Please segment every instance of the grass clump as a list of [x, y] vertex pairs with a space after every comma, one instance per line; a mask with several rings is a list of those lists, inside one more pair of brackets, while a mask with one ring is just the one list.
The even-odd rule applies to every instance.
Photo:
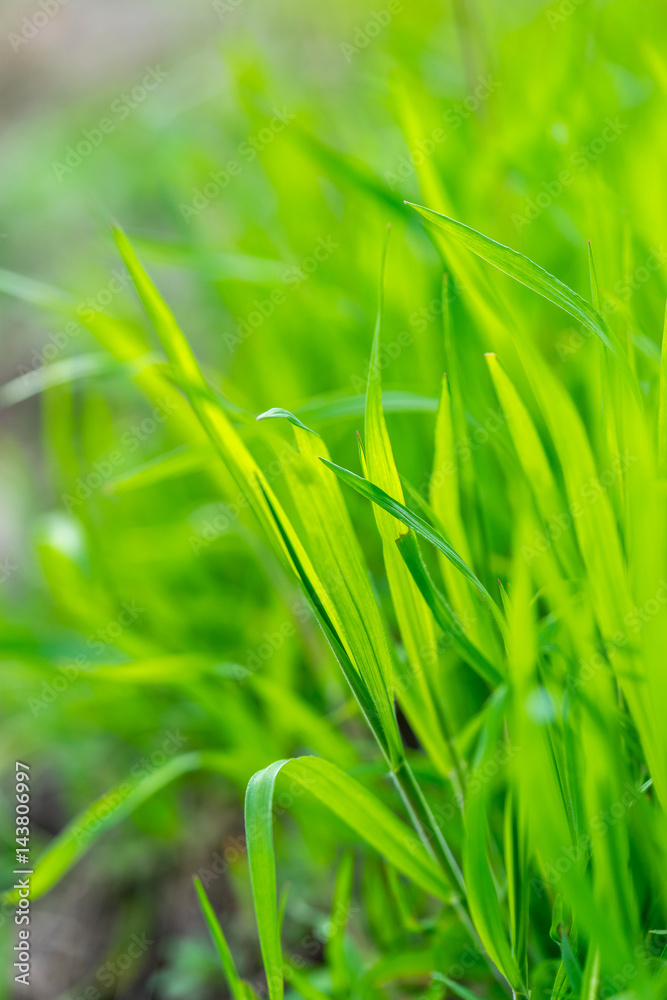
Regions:
[[[36, 831], [32, 903], [76, 877], [82, 858], [141, 888], [150, 923], [163, 916], [153, 888], [194, 829], [219, 851], [221, 816], [233, 832], [231, 861], [188, 860], [198, 901], [220, 965], [212, 982], [238, 1000], [371, 1000], [422, 997], [662, 1000], [667, 993], [667, 827], [666, 543], [667, 393], [663, 341], [662, 202], [657, 176], [667, 75], [655, 41], [633, 36], [633, 18], [616, 7], [597, 24], [592, 4], [535, 22], [514, 4], [492, 26], [498, 52], [486, 52], [460, 4], [452, 23], [425, 3], [388, 29], [368, 62], [384, 74], [384, 55], [399, 63], [382, 98], [395, 116], [377, 143], [368, 106], [357, 98], [361, 64], [351, 63], [334, 110], [318, 92], [253, 156], [234, 196], [220, 192], [188, 219], [178, 218], [179, 183], [196, 192], [213, 158], [207, 135], [261, 135], [269, 88], [251, 58], [227, 59], [238, 106], [206, 110], [201, 140], [179, 127], [155, 144], [157, 217], [173, 219], [169, 237], [147, 237], [143, 223], [114, 228], [110, 256], [130, 288], [107, 308], [9, 270], [0, 271], [3, 295], [80, 327], [75, 346], [0, 389], [2, 409], [40, 403], [46, 458], [24, 619], [3, 623], [8, 699], [18, 757], [54, 761], [68, 791], [66, 817], [52, 837]], [[434, 68], [433, 37], [455, 26], [464, 44], [464, 79], [454, 86]], [[166, 969], [152, 983], [160, 996], [196, 995], [210, 973]], [[434, 86], [475, 93], [477, 66], [494, 68], [468, 117]], [[140, 220], [122, 146], [117, 217]], [[543, 54], [554, 32], [582, 87]], [[618, 108], [621, 124], [600, 152], [596, 137]], [[618, 39], [633, 39], [629, 68], [618, 67]], [[665, 38], [664, 15], [649, 5], [651, 30]]]

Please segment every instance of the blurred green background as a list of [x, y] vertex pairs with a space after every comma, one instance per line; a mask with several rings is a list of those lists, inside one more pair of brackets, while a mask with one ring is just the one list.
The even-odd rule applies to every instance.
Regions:
[[[204, 999], [222, 994], [221, 977], [192, 891], [191, 876], [199, 871], [249, 979], [259, 970], [243, 844], [242, 797], [250, 775], [277, 758], [309, 750], [372, 771], [377, 759], [322, 637], [224, 476], [213, 483], [205, 457], [177, 476], [131, 490], [122, 478], [186, 444], [179, 406], [155, 409], [132, 380], [136, 370], [110, 358], [84, 326], [39, 307], [52, 293], [15, 275], [72, 292], [80, 307], [123, 317], [145, 332], [147, 353], [158, 349], [109, 234], [112, 219], [126, 230], [214, 383], [234, 407], [277, 492], [290, 437], [278, 427], [256, 430], [250, 417], [276, 405], [299, 412], [323, 434], [336, 461], [354, 468], [363, 394], [376, 308], [380, 250], [388, 222], [392, 227], [386, 287], [385, 389], [395, 392], [388, 419], [399, 468], [418, 488], [429, 475], [435, 401], [445, 367], [440, 292], [446, 259], [402, 200], [430, 205], [525, 253], [585, 295], [588, 282], [587, 239], [591, 239], [609, 312], [631, 313], [637, 369], [655, 376], [665, 300], [667, 15], [663, 2], [400, 0], [328, 5], [252, 0], [185, 2], [6, 2], [2, 7], [0, 242], [1, 381], [0, 626], [5, 872], [11, 871], [13, 761], [32, 765], [32, 850], [45, 846], [69, 819], [108, 789], [159, 768], [177, 752], [213, 748], [228, 754], [227, 777], [190, 776], [166, 789], [103, 839], [52, 893], [34, 905], [32, 998], [81, 997], [92, 984], [102, 996]], [[293, 946], [316, 958], [322, 941], [303, 937], [326, 921], [337, 849], [346, 834], [324, 818], [306, 843], [289, 816], [277, 828], [281, 877], [296, 882], [288, 911]], [[498, 274], [493, 281], [576, 397], [589, 345], [561, 314]], [[470, 428], [483, 428], [497, 405], [488, 387], [482, 352], [507, 347], [501, 335], [467, 310], [465, 280], [451, 281], [448, 294], [471, 392]], [[369, 508], [346, 496], [372, 568], [380, 571], [381, 555]], [[108, 667], [136, 659], [159, 663], [162, 683], [121, 683]], [[493, 449], [478, 447], [473, 462], [481, 494], [501, 495]], [[372, 914], [355, 925], [362, 956], [375, 948]], [[7, 913], [1, 931], [6, 956], [14, 943]], [[124, 968], [134, 934], [144, 950]], [[471, 281], [489, 273], [471, 264]], [[13, 996], [9, 974], [0, 995]], [[495, 572], [504, 573], [501, 542]]]

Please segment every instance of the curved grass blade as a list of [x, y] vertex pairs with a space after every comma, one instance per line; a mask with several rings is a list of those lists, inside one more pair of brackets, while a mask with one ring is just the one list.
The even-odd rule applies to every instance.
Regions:
[[280, 937], [275, 858], [273, 842], [273, 793], [277, 775], [289, 761], [281, 759], [252, 777], [248, 785], [245, 801], [245, 823], [247, 852], [258, 933], [270, 1000], [280, 1000], [283, 996], [283, 963]]
[[298, 427], [307, 432], [316, 436], [316, 433], [308, 427], [297, 417], [291, 412], [283, 408], [278, 407], [274, 407], [257, 416], [255, 420], [260, 421], [266, 419], [283, 418], [287, 419], [292, 425]]
[[283, 965], [279, 930], [275, 858], [273, 839], [273, 794], [278, 774], [283, 771], [336, 815], [366, 842], [423, 890], [443, 901], [447, 901], [452, 897], [442, 871], [410, 829], [365, 788], [338, 768], [321, 758], [305, 757], [278, 761], [254, 775], [248, 786], [245, 809], [247, 847], [255, 911], [270, 1000], [283, 1000]]
[[642, 395], [636, 377], [620, 342], [601, 314], [576, 292], [527, 257], [463, 224], [426, 207], [406, 202], [432, 224], [447, 232], [451, 237], [488, 262], [565, 311], [596, 336], [614, 356], [639, 405], [642, 401]]
[[405, 202], [420, 213], [426, 220], [447, 232], [454, 239], [497, 268], [547, 299], [571, 315], [598, 337], [613, 354], [621, 359], [622, 353], [620, 345], [602, 316], [583, 298], [558, 279], [522, 254], [487, 237], [466, 225], [426, 207]]

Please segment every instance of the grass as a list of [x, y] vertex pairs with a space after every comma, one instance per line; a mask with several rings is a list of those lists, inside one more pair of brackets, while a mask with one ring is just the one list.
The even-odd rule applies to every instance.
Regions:
[[[323, 127], [328, 98], [322, 93], [269, 145], [239, 182], [239, 200], [220, 194], [187, 230], [174, 221], [169, 238], [143, 235], [146, 225], [114, 226], [110, 259], [125, 266], [133, 291], [107, 310], [9, 267], [0, 273], [8, 309], [42, 310], [82, 329], [55, 360], [26, 377], [8, 379], [0, 398], [9, 413], [41, 401], [47, 498], [35, 498], [34, 561], [8, 599], [23, 608], [4, 629], [10, 752], [63, 776], [67, 818], [52, 837], [35, 829], [31, 905], [83, 875], [85, 863], [132, 883], [148, 863], [147, 899], [160, 881], [159, 869], [199, 828], [213, 848], [222, 817], [244, 817], [245, 850], [223, 870], [232, 905], [204, 864], [186, 896], [198, 899], [221, 971], [172, 965], [152, 983], [159, 996], [199, 995], [224, 981], [233, 999], [406, 997], [663, 998], [667, 990], [665, 910], [667, 751], [665, 468], [667, 464], [667, 383], [661, 358], [665, 289], [660, 240], [667, 234], [658, 172], [667, 74], [657, 43], [667, 28], [661, 9], [649, 4], [641, 33], [621, 5], [598, 11], [584, 4], [560, 27], [513, 4], [493, 21], [494, 52], [484, 54], [500, 85], [427, 156], [413, 153], [450, 106], [434, 92], [427, 29], [439, 25], [445, 50], [454, 25], [428, 4], [389, 29], [366, 65], [397, 59], [391, 85], [393, 160], [363, 127], [379, 115], [377, 96], [358, 105], [341, 83], [335, 142]], [[241, 115], [254, 136], [268, 106], [260, 74], [240, 66], [238, 108], [223, 119], [231, 136]], [[522, 193], [574, 166], [577, 151], [587, 166], [550, 201], [534, 218]], [[155, 160], [168, 194], [152, 216], [163, 223], [179, 197], [164, 133]], [[120, 174], [121, 218], [139, 219], [130, 175]], [[194, 145], [184, 123], [172, 140], [185, 151], [179, 169], [196, 172]], [[226, 213], [243, 221], [243, 236], [226, 241], [213, 232]], [[627, 127], [583, 154], [616, 111]], [[556, 32], [569, 72], [541, 56]], [[410, 169], [399, 190], [387, 175], [402, 155]], [[482, 33], [469, 32], [468, 65], [481, 57]], [[261, 193], [269, 190], [279, 211], [263, 224]], [[121, 135], [104, 156], [127, 159]], [[494, 196], [481, 183], [485, 171], [497, 181]], [[10, 455], [18, 482], [23, 461]]]

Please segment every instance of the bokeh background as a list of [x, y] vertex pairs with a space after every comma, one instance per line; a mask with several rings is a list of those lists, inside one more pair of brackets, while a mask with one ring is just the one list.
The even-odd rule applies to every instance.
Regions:
[[[110, 220], [121, 223], [175, 313], [212, 380], [247, 423], [246, 436], [267, 465], [290, 444], [279, 428], [258, 432], [249, 417], [276, 405], [311, 414], [337, 460], [353, 468], [376, 306], [380, 251], [387, 223], [392, 226], [388, 267], [385, 386], [392, 393], [389, 420], [399, 468], [418, 487], [429, 473], [434, 401], [445, 366], [440, 289], [446, 261], [402, 200], [426, 203], [525, 253], [584, 294], [588, 280], [587, 239], [591, 239], [610, 311], [633, 309], [638, 367], [657, 365], [665, 296], [667, 15], [660, 0], [561, 0], [550, 5], [532, 0], [402, 0], [325, 4], [256, 1], [5, 0], [0, 13], [0, 283], [1, 351], [0, 634], [5, 866], [11, 871], [13, 761], [31, 763], [33, 850], [37, 854], [73, 816], [110, 788], [156, 770], [182, 751], [215, 748], [228, 753], [226, 777], [189, 776], [166, 789], [101, 839], [59, 886], [34, 905], [32, 998], [91, 996], [199, 1000], [225, 993], [191, 885], [199, 871], [248, 979], [260, 969], [243, 844], [242, 795], [251, 773], [278, 758], [309, 750], [371, 772], [378, 764], [324, 642], [228, 484], [215, 488], [197, 456], [179, 476], [127, 489], [124, 478], [185, 444], [169, 406], [157, 414], [134, 383], [132, 370], [106, 353], [85, 326], [41, 307], [65, 288], [81, 306], [125, 318], [145, 331], [147, 352], [158, 350], [110, 236]], [[281, 878], [294, 881], [286, 932], [294, 950], [318, 958], [337, 851], [346, 834], [323, 817], [315, 835], [301, 837], [297, 801], [277, 830]], [[493, 279], [574, 393], [590, 345], [555, 311], [499, 275]], [[499, 347], [498, 332], [470, 319], [462, 280], [447, 292], [471, 381], [485, 383], [482, 353]], [[387, 938], [386, 914], [352, 917], [361, 957], [373, 954], [375, 936]], [[161, 683], [120, 682], [108, 669], [135, 659], [161, 663]], [[373, 570], [382, 564], [369, 509], [352, 497], [350, 505]], [[499, 492], [493, 453], [481, 447], [473, 458], [480, 491]], [[485, 427], [493, 401], [468, 415], [472, 427]], [[14, 943], [10, 913], [0, 929], [5, 957]], [[0, 996], [25, 995], [7, 973]], [[378, 874], [367, 861], [368, 886]]]

